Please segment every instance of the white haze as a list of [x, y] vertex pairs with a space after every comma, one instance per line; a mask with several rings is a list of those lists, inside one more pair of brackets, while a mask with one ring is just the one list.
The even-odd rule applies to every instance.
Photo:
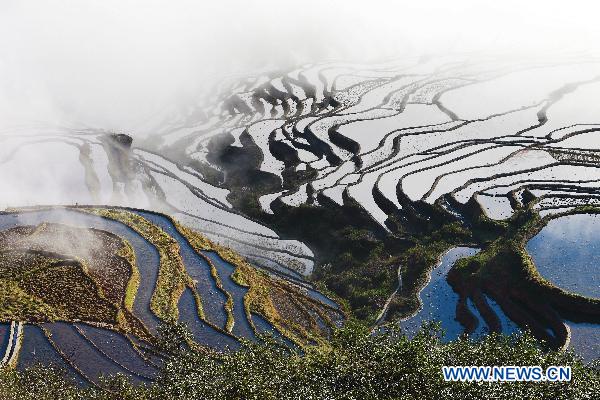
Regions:
[[304, 63], [334, 59], [354, 60], [362, 62], [409, 55], [452, 53], [503, 53], [517, 58], [556, 53], [596, 52], [599, 47], [598, 8], [593, 2], [534, 1], [363, 1], [179, 1], [72, 0], [56, 1], [1, 0], [0, 6], [0, 127], [39, 121], [133, 132], [150, 116], [172, 103], [188, 101], [223, 75], [267, 69], [286, 69]]

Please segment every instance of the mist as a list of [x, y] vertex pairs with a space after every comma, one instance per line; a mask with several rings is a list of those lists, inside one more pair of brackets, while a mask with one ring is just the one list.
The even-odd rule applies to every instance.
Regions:
[[142, 134], [138, 129], [147, 118], [170, 104], [192, 100], [223, 76], [293, 68], [303, 64], [334, 59], [365, 62], [398, 57], [458, 53], [474, 56], [481, 53], [505, 54], [511, 57], [532, 57], [560, 52], [597, 52], [600, 29], [594, 20], [597, 6], [576, 2], [565, 5], [555, 0], [524, 4], [518, 1], [486, 2], [465, 0], [449, 2], [388, 2], [308, 1], [298, 2], [229, 0], [216, 2], [180, 1], [19, 1], [7, 0], [0, 4], [0, 126], [4, 127], [41, 122], [45, 124], [100, 128]]

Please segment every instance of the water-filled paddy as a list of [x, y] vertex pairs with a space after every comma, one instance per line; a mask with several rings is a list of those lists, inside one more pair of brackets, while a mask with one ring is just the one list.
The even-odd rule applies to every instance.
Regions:
[[192, 333], [195, 340], [213, 349], [219, 350], [234, 349], [239, 349], [240, 343], [232, 336], [228, 335], [224, 332], [216, 329], [200, 318], [196, 310], [196, 303], [191, 291], [191, 289], [186, 289], [179, 300], [178, 306], [180, 314], [178, 322], [185, 323]]
[[600, 325], [591, 323], [577, 323], [570, 321], [565, 321], [571, 332], [571, 336], [568, 348], [574, 351], [586, 361], [590, 361], [598, 359], [600, 356]]
[[562, 289], [589, 297], [600, 297], [600, 215], [576, 214], [551, 220], [540, 232], [527, 243], [527, 250], [533, 259], [538, 270], [543, 277]]
[[0, 326], [0, 357], [4, 357], [4, 355], [9, 346], [10, 332], [10, 323], [1, 323]]
[[468, 247], [456, 247], [451, 249], [442, 256], [441, 261], [433, 270], [431, 274], [431, 280], [420, 293], [420, 297], [422, 302], [422, 308], [412, 317], [401, 322], [401, 326], [406, 333], [410, 336], [417, 332], [423, 323], [429, 321], [440, 321], [441, 327], [445, 333], [444, 340], [454, 340], [464, 331], [464, 327], [455, 319], [456, 307], [459, 297], [448, 283], [446, 279], [447, 274], [458, 259], [474, 255], [480, 250]]
[[167, 218], [157, 214], [145, 212], [136, 212], [140, 215], [158, 226], [179, 243], [180, 251], [182, 258], [188, 272], [196, 284], [196, 288], [202, 295], [204, 308], [209, 321], [220, 328], [224, 328], [226, 323], [226, 315], [224, 307], [226, 300], [225, 294], [220, 291], [211, 275], [210, 267], [204, 258], [197, 254], [184, 237], [176, 230], [171, 221]]
[[[457, 302], [459, 298], [445, 278], [455, 262], [462, 258], [471, 256], [479, 252], [479, 249], [467, 247], [456, 247], [451, 249], [443, 255], [440, 262], [432, 272], [431, 279], [425, 288], [421, 291], [420, 296], [423, 306], [415, 315], [401, 322], [401, 326], [409, 336], [413, 335], [425, 321], [439, 321], [445, 334], [444, 339], [448, 341], [455, 339], [464, 332], [464, 327], [455, 319]], [[498, 304], [491, 298], [484, 295], [486, 301], [499, 319], [502, 333], [508, 335], [521, 332], [519, 326], [509, 319]], [[490, 332], [489, 328], [480, 312], [471, 299], [467, 299], [467, 306], [478, 322], [476, 329], [469, 336], [477, 340]]]
[[[600, 215], [590, 214], [577, 214], [557, 218], [552, 220], [534, 237], [527, 243], [527, 250], [533, 259], [538, 270], [543, 277], [562, 289], [585, 296], [599, 298], [600, 294]], [[585, 359], [589, 360], [600, 357], [600, 324], [580, 323], [565, 321], [571, 332], [569, 347], [574, 350]]]
[[514, 322], [508, 318], [498, 303], [491, 298], [487, 296], [485, 296], [487, 302], [498, 318], [500, 322], [502, 333], [508, 335], [516, 334], [521, 331], [520, 327]]

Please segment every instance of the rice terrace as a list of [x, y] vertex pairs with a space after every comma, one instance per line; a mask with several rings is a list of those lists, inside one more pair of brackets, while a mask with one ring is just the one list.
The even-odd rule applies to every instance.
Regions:
[[[389, 58], [378, 62], [321, 61], [227, 75], [121, 130], [82, 123], [75, 118], [55, 123], [33, 120], [1, 128], [0, 139], [0, 398], [230, 398], [234, 399], [337, 398], [450, 398], [600, 398], [600, 109], [600, 56], [584, 52], [568, 52], [511, 58], [492, 54], [447, 53]], [[574, 372], [570, 383], [454, 383], [441, 380], [442, 365], [570, 365]]]

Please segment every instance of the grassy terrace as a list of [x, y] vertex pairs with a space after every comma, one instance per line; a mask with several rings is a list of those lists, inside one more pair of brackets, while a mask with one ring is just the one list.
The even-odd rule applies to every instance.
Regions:
[[[14, 320], [28, 322], [68, 321], [83, 320], [91, 323], [106, 324], [121, 332], [130, 332], [143, 339], [148, 339], [149, 335], [142, 323], [133, 316], [130, 306], [135, 296], [139, 274], [135, 266], [135, 257], [129, 244], [108, 232], [75, 228], [57, 224], [42, 224], [36, 227], [17, 227], [3, 232], [0, 236], [0, 283], [2, 287], [0, 319], [4, 321]], [[84, 237], [85, 241], [76, 242], [72, 239]]]
[[[0, 253], [0, 264], [1, 284], [6, 291], [2, 291], [2, 309], [0, 318], [4, 321], [15, 320], [33, 322], [41, 322], [59, 320], [70, 320], [83, 319], [89, 321], [118, 325], [117, 319], [118, 307], [107, 299], [94, 279], [86, 273], [87, 267], [80, 261], [62, 258], [57, 254], [30, 251], [11, 250]], [[24, 268], [14, 268], [20, 265]]]
[[131, 266], [132, 271], [131, 276], [127, 284], [125, 293], [124, 304], [126, 309], [131, 312], [132, 310], [135, 299], [140, 282], [140, 273], [137, 267], [136, 259], [135, 254], [133, 249], [129, 243], [125, 241], [123, 247], [118, 251], [117, 255], [125, 259]]
[[[0, 271], [2, 274], [0, 281], [0, 299], [1, 321], [7, 321], [24, 319], [33, 321], [54, 320], [61, 318], [66, 318], [66, 310], [56, 307], [46, 302], [29, 291], [24, 280], [28, 271], [22, 270], [18, 270], [13, 266], [25, 265], [29, 265], [33, 266], [34, 270], [28, 273], [35, 277], [36, 271], [40, 272], [56, 266], [60, 263], [59, 259], [47, 257], [42, 255], [23, 252], [4, 251], [0, 253]], [[27, 283], [31, 284], [30, 278]], [[19, 284], [23, 282], [23, 287]]]
[[[196, 302], [197, 313], [207, 324], [212, 325], [206, 316], [202, 303], [202, 294], [198, 292], [192, 279], [186, 272], [186, 268], [181, 257], [179, 243], [159, 227], [140, 215], [125, 209], [107, 208], [82, 208], [83, 211], [90, 212], [103, 217], [113, 219], [123, 223], [130, 227], [158, 249], [159, 255], [159, 274], [151, 300], [151, 310], [165, 322], [176, 322], [179, 316], [178, 303], [181, 296], [186, 287], [191, 289]], [[225, 311], [227, 315], [225, 330], [231, 333], [234, 324], [233, 309], [233, 300], [231, 294], [224, 290], [220, 277], [212, 261], [204, 257], [211, 269], [211, 274], [218, 289], [226, 295]]]

